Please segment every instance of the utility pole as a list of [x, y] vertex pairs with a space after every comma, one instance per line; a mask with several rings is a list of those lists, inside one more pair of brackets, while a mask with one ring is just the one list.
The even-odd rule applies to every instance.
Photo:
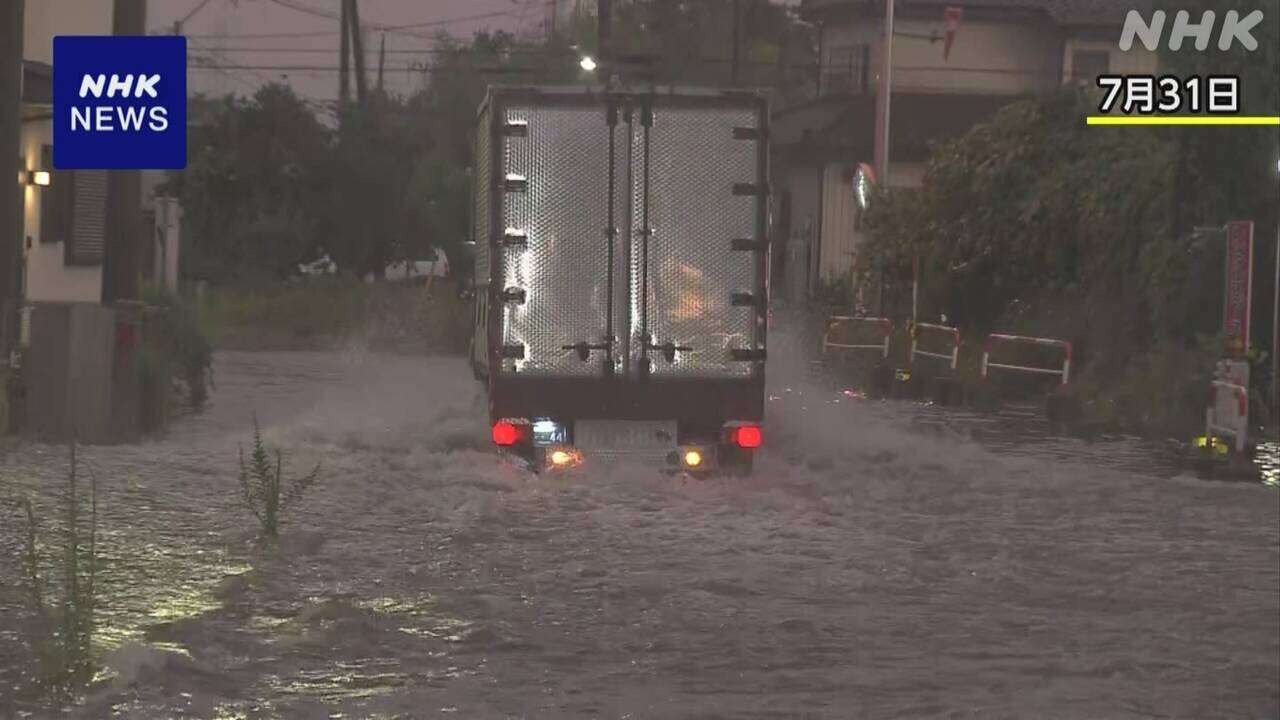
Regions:
[[740, 0], [732, 0], [732, 12], [733, 16], [732, 21], [731, 84], [735, 86], [739, 84], [740, 76], [740, 44], [741, 22], [741, 5]]
[[[115, 170], [108, 171], [101, 299], [105, 305], [120, 301], [134, 301], [140, 299], [140, 245], [142, 241], [141, 212], [141, 173], [136, 170]], [[113, 35], [146, 35], [146, 0], [114, 0], [113, 17]]]
[[3, 180], [0, 186], [0, 311], [4, 313], [0, 320], [0, 363], [7, 362], [17, 340], [17, 309], [19, 301], [19, 278], [24, 231], [24, 185], [18, 184], [19, 173], [24, 170], [20, 156], [21, 130], [21, 97], [23, 54], [24, 0], [0, 1], [0, 96], [3, 100], [0, 104], [0, 176]]
[[349, 23], [348, 27], [351, 34], [351, 47], [354, 58], [357, 102], [362, 106], [365, 104], [367, 95], [365, 64], [362, 33], [358, 12], [358, 0], [346, 0], [350, 3], [349, 12]]
[[347, 30], [349, 25], [348, 0], [340, 0], [340, 51], [339, 74], [339, 119], [344, 115], [350, 100], [348, 69], [349, 39]]
[[611, 34], [612, 0], [598, 0], [598, 38], [600, 61], [599, 65], [606, 85], [612, 85], [612, 81], [614, 70], [612, 59]]
[[[885, 0], [885, 14], [883, 38], [881, 77], [881, 86], [876, 95], [877, 104], [875, 162], [880, 184], [887, 189], [890, 185], [890, 119], [893, 55], [894, 20], [895, 0]], [[882, 269], [878, 282], [877, 303], [877, 313], [883, 315], [883, 300], [885, 277]], [[914, 303], [915, 283], [913, 278], [913, 320], [915, 311]]]
[[895, 0], [885, 0], [885, 18], [883, 38], [883, 56], [881, 72], [881, 87], [877, 95], [878, 114], [877, 121], [879, 128], [876, 156], [877, 171], [881, 185], [888, 188], [890, 179], [890, 120], [892, 80], [894, 23]]
[[386, 35], [384, 32], [381, 36], [379, 57], [377, 77], [377, 83], [376, 87], [379, 95], [381, 95], [384, 87], [383, 82], [383, 77], [385, 62], [385, 53], [386, 49], [385, 44]]
[[1272, 407], [1274, 420], [1280, 425], [1280, 226], [1277, 230], [1274, 287], [1273, 312], [1273, 335], [1272, 372], [1273, 400]]

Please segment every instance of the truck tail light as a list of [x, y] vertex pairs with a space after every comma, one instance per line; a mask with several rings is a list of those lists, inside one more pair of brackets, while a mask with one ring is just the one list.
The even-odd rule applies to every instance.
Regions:
[[734, 429], [732, 437], [733, 442], [739, 447], [745, 449], [754, 449], [759, 448], [762, 444], [762, 433], [760, 427], [755, 425], [742, 425]]
[[521, 431], [519, 427], [510, 421], [501, 420], [493, 424], [492, 431], [492, 439], [495, 444], [499, 446], [506, 447], [512, 446], [518, 443], [521, 437]]

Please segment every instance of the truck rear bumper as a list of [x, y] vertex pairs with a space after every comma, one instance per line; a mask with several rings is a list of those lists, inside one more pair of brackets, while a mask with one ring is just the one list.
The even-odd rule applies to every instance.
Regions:
[[655, 379], [644, 383], [621, 380], [608, 381], [595, 378], [569, 379], [494, 377], [489, 392], [491, 421], [511, 417], [534, 418], [546, 417], [567, 420], [602, 418], [625, 420], [678, 420], [682, 429], [702, 433], [717, 433], [726, 420], [761, 421], [764, 415], [764, 379]]

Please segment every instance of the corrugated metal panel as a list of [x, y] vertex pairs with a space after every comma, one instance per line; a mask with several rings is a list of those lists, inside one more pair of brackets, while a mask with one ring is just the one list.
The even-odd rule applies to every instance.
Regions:
[[602, 352], [595, 351], [586, 362], [566, 346], [582, 343], [599, 344], [604, 340], [608, 299], [606, 232], [608, 225], [608, 180], [607, 157], [609, 127], [601, 106], [563, 107], [516, 105], [504, 109], [506, 123], [527, 122], [526, 135], [504, 138], [504, 179], [514, 187], [523, 181], [523, 189], [503, 193], [503, 227], [526, 234], [528, 247], [504, 249], [501, 271], [502, 291], [524, 292], [523, 302], [509, 301], [502, 307], [504, 345], [524, 345], [524, 358], [504, 360], [504, 370], [533, 375], [566, 377], [600, 375]]
[[824, 282], [832, 282], [847, 278], [851, 273], [856, 256], [857, 238], [855, 233], [856, 203], [853, 185], [853, 167], [847, 164], [833, 163], [825, 166], [823, 182], [820, 265], [820, 276]]
[[[735, 183], [758, 183], [758, 143], [735, 138], [734, 128], [759, 128], [759, 114], [750, 107], [661, 107], [655, 108], [649, 147], [648, 221], [649, 225], [647, 309], [648, 331], [655, 345], [671, 343], [691, 350], [678, 352], [671, 363], [659, 352], [650, 351], [652, 377], [747, 377], [753, 372], [752, 364], [733, 360], [732, 350], [754, 348], [757, 310], [753, 307], [733, 304], [735, 294], [756, 292], [756, 258], [752, 252], [732, 252], [732, 240], [756, 238], [760, 196], [734, 194]], [[645, 182], [643, 165], [636, 165], [633, 179], [632, 304], [633, 360], [639, 357], [644, 330], [642, 297]], [[632, 156], [643, 164], [645, 153], [642, 127], [633, 132]]]
[[478, 119], [475, 144], [473, 239], [475, 243], [475, 277], [477, 287], [487, 287], [490, 283], [490, 207], [492, 188], [490, 147], [491, 143], [490, 111], [487, 105]]

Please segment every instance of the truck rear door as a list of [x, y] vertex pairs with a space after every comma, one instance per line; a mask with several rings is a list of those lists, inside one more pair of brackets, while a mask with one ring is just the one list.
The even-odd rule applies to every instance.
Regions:
[[653, 379], [700, 378], [749, 378], [762, 370], [764, 340], [765, 216], [764, 110], [755, 98], [712, 95], [611, 95], [510, 90], [492, 103], [494, 144], [502, 150], [494, 160], [496, 221], [492, 236], [493, 309], [500, 313], [493, 353], [501, 373], [528, 377]]

